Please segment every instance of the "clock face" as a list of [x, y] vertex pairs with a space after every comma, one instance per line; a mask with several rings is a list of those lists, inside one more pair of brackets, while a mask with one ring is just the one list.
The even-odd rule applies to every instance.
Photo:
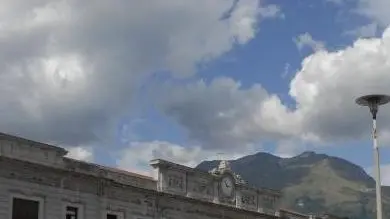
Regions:
[[221, 189], [224, 196], [232, 197], [233, 196], [234, 188], [234, 183], [231, 177], [227, 176], [226, 176], [222, 178], [221, 183]]

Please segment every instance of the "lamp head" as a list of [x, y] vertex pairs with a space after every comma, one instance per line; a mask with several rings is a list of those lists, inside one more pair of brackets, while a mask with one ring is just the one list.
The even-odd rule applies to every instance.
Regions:
[[356, 103], [359, 105], [364, 106], [368, 106], [373, 117], [373, 119], [376, 119], [376, 117], [378, 110], [379, 105], [383, 105], [389, 102], [390, 102], [390, 96], [386, 95], [374, 94], [372, 95], [368, 95], [362, 96], [356, 99]]

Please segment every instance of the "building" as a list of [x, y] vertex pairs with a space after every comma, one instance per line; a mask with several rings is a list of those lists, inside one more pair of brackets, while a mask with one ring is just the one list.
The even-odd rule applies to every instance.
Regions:
[[150, 219], [242, 219], [305, 218], [310, 216], [294, 217], [286, 211], [279, 210], [280, 192], [268, 189], [261, 189], [249, 187], [238, 175], [232, 172], [228, 162], [222, 161], [218, 167], [210, 172], [204, 172], [167, 161], [158, 159], [151, 161], [151, 166], [155, 168], [157, 175], [156, 179], [116, 169], [76, 160], [65, 157], [67, 151], [62, 148], [9, 135], [0, 132], [0, 218], [5, 219]]
[[348, 217], [341, 217], [343, 218], [333, 215], [329, 214], [319, 215], [309, 215], [300, 213], [285, 209], [281, 209], [279, 210], [280, 214], [280, 219], [348, 219]]

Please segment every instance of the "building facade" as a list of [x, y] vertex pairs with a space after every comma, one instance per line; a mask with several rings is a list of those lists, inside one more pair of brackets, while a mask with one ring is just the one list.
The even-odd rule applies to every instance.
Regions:
[[210, 172], [205, 172], [163, 160], [152, 160], [151, 165], [157, 172], [156, 179], [120, 170], [72, 159], [65, 157], [67, 151], [62, 148], [0, 133], [0, 219], [7, 219], [174, 219], [260, 219], [283, 218], [310, 218], [304, 215], [294, 216], [288, 211], [279, 209], [280, 192], [268, 189], [261, 189], [249, 187], [238, 175], [232, 172], [228, 162], [222, 161], [219, 166]]

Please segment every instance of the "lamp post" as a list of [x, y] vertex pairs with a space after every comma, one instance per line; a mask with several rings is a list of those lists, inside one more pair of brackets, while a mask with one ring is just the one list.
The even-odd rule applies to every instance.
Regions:
[[379, 106], [387, 103], [390, 102], [390, 96], [386, 95], [381, 95], [375, 94], [373, 95], [367, 95], [357, 98], [356, 101], [357, 104], [363, 106], [368, 106], [370, 111], [372, 115], [373, 123], [372, 135], [373, 139], [373, 143], [374, 157], [375, 165], [376, 187], [376, 207], [377, 219], [382, 219], [382, 212], [381, 189], [381, 185], [380, 168], [379, 153], [379, 149], [377, 143], [377, 134], [376, 119], [378, 111]]

